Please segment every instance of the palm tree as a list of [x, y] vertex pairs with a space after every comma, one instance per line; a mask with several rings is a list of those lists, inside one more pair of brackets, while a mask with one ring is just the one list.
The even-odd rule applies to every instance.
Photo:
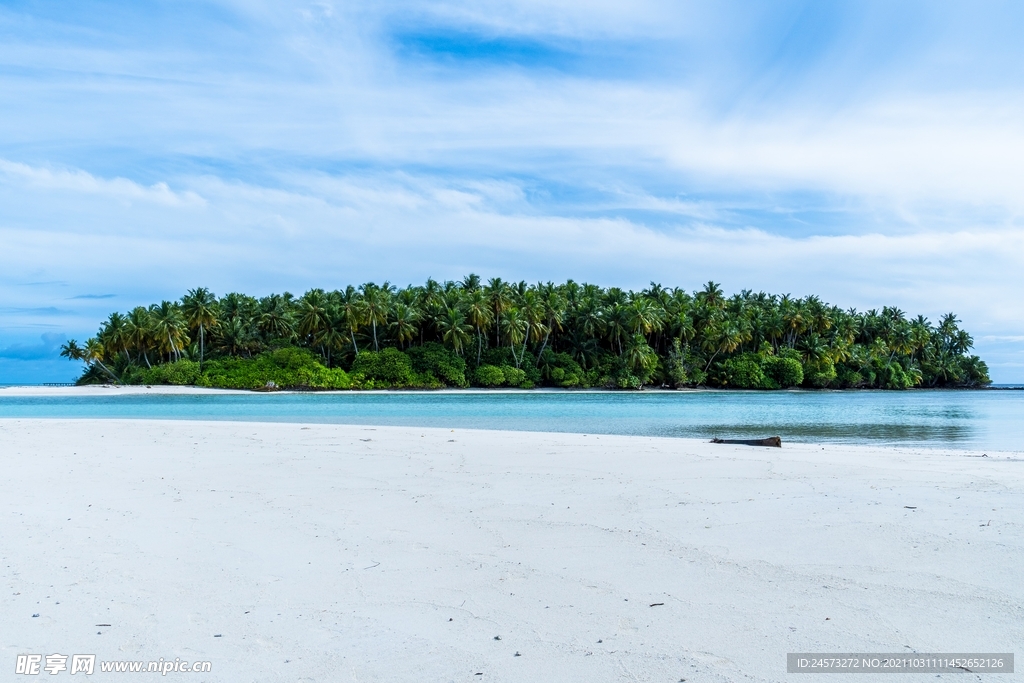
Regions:
[[781, 311], [784, 325], [787, 331], [786, 334], [787, 344], [789, 348], [794, 348], [799, 335], [803, 333], [807, 328], [807, 324], [802, 306], [798, 303], [788, 301], [784, 303]]
[[344, 323], [337, 311], [337, 307], [331, 307], [325, 322], [315, 334], [313, 341], [325, 351], [327, 367], [332, 367], [332, 350], [341, 348], [346, 340], [342, 332]]
[[338, 304], [341, 316], [349, 333], [354, 353], [358, 357], [359, 351], [355, 335], [366, 320], [365, 305], [360, 293], [350, 284], [344, 292], [338, 292]]
[[85, 361], [85, 351], [78, 344], [76, 340], [72, 339], [60, 347], [60, 356], [73, 361]]
[[520, 358], [525, 358], [526, 346], [528, 341], [538, 342], [545, 337], [549, 330], [545, 323], [546, 309], [543, 301], [538, 295], [536, 291], [531, 289], [525, 292], [522, 297], [522, 303], [520, 310], [523, 316], [526, 326]]
[[130, 360], [130, 356], [128, 352], [128, 323], [127, 318], [120, 313], [115, 312], [110, 314], [107, 321], [103, 324], [98, 337], [104, 348], [114, 354], [122, 351], [125, 355], [126, 359]]
[[604, 318], [605, 322], [605, 329], [609, 339], [613, 341], [617, 347], [619, 357], [623, 352], [623, 348], [622, 341], [630, 331], [629, 312], [626, 303], [616, 302], [607, 310]]
[[160, 345], [167, 351], [169, 360], [176, 360], [181, 358], [181, 349], [190, 342], [187, 333], [187, 324], [179, 306], [174, 303], [164, 300], [161, 304], [150, 309], [150, 314], [154, 335]]
[[97, 338], [92, 338], [87, 341], [85, 348], [80, 347], [74, 339], [70, 340], [65, 344], [61, 346], [60, 352], [60, 356], [74, 361], [83, 361], [90, 367], [97, 365], [117, 383], [119, 382], [119, 378], [102, 363], [102, 358], [104, 351], [102, 344]]
[[218, 333], [216, 337], [218, 348], [223, 352], [232, 356], [250, 355], [254, 346], [251, 328], [239, 317], [234, 317], [221, 322], [217, 328]]
[[470, 340], [471, 326], [467, 323], [465, 314], [457, 308], [448, 308], [442, 316], [436, 320], [436, 324], [441, 335], [442, 342], [460, 355], [466, 343]]
[[295, 323], [291, 305], [293, 297], [290, 293], [286, 292], [282, 295], [273, 294], [260, 300], [260, 311], [257, 323], [257, 330], [269, 340], [276, 339], [291, 341], [295, 334]]
[[255, 313], [258, 307], [258, 302], [252, 297], [243, 294], [232, 292], [220, 299], [218, 303], [219, 317], [220, 320], [230, 320], [239, 319], [246, 325], [250, 325], [255, 316]]
[[[329, 308], [331, 303], [328, 294], [322, 289], [316, 288], [308, 291], [300, 297], [297, 303], [297, 332], [303, 337], [309, 340], [311, 344], [318, 345], [322, 335], [329, 322], [330, 312]], [[326, 358], [327, 351], [321, 346], [321, 350]]]
[[127, 346], [135, 349], [139, 359], [144, 359], [147, 367], [151, 367], [148, 357], [148, 349], [151, 345], [153, 335], [152, 324], [152, 317], [146, 308], [139, 306], [130, 311], [126, 319], [125, 340]]
[[719, 284], [712, 281], [709, 281], [703, 290], [697, 293], [695, 297], [700, 304], [711, 309], [721, 309], [724, 303], [724, 296]]
[[464, 308], [468, 322], [475, 328], [478, 343], [477, 366], [480, 366], [481, 358], [483, 337], [493, 320], [492, 310], [486, 294], [478, 287], [470, 290], [464, 302]]
[[190, 331], [198, 328], [200, 344], [200, 358], [199, 362], [201, 371], [205, 352], [205, 329], [215, 326], [217, 322], [217, 304], [216, 297], [205, 287], [191, 289], [182, 299], [182, 311]]
[[379, 350], [377, 332], [377, 325], [387, 325], [390, 309], [390, 304], [395, 288], [385, 281], [380, 287], [371, 282], [360, 287], [364, 303], [365, 316], [372, 328], [372, 334], [375, 352]]
[[527, 335], [528, 325], [527, 319], [518, 308], [512, 307], [505, 312], [505, 316], [501, 321], [500, 326], [509, 344], [517, 369], [521, 363], [521, 358], [517, 357], [515, 347], [524, 341]]
[[393, 319], [388, 328], [393, 332], [394, 337], [399, 343], [400, 347], [414, 339], [417, 333], [420, 316], [417, 310], [412, 306], [399, 302], [394, 305], [393, 311]]
[[663, 325], [663, 313], [655, 303], [645, 296], [633, 298], [626, 310], [628, 330], [634, 334], [650, 335], [653, 331], [660, 331]]
[[706, 337], [705, 348], [714, 352], [708, 360], [706, 365], [703, 371], [707, 372], [715, 358], [721, 353], [730, 353], [734, 351], [739, 347], [743, 340], [743, 333], [740, 327], [734, 322], [729, 321], [720, 327], [714, 327], [711, 335]]
[[647, 341], [642, 334], [636, 333], [631, 336], [623, 357], [628, 367], [635, 372], [639, 371], [639, 374], [646, 378], [657, 366], [658, 357], [654, 350], [648, 345]]
[[583, 296], [575, 313], [575, 326], [579, 335], [595, 339], [605, 335], [607, 324], [604, 310], [596, 296]]
[[566, 302], [551, 282], [544, 285], [538, 285], [538, 290], [542, 292], [542, 298], [543, 316], [545, 320], [546, 329], [543, 342], [537, 357], [538, 364], [541, 356], [548, 345], [552, 332], [561, 331], [565, 313]]
[[105, 354], [105, 350], [101, 342], [94, 337], [87, 340], [84, 350], [84, 354], [86, 362], [97, 365], [117, 383], [120, 381], [116, 374], [109, 369], [102, 361]]
[[918, 316], [912, 324], [912, 349], [911, 357], [915, 359], [919, 357], [927, 346], [931, 336], [932, 330], [931, 326], [927, 318], [923, 316]]
[[488, 283], [485, 289], [485, 293], [494, 313], [496, 336], [495, 342], [496, 346], [500, 346], [499, 335], [503, 329], [502, 316], [512, 305], [512, 297], [507, 283], [503, 282], [501, 278], [491, 278]]

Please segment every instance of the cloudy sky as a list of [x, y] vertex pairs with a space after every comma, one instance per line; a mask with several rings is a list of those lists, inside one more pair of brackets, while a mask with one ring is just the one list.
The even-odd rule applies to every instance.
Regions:
[[693, 290], [712, 278], [730, 292], [746, 289], [801, 295], [814, 293], [846, 309], [892, 305], [933, 318], [954, 310], [971, 331], [997, 382], [1024, 382], [1024, 14], [1015, 2], [746, 2], [507, 0], [366, 3], [253, 0], [65, 3], [1, 0], [0, 10], [0, 383], [71, 380], [79, 369], [55, 356], [60, 342], [90, 336], [109, 312], [178, 296], [191, 287], [262, 294], [385, 280], [402, 285], [475, 273], [527, 281], [573, 279], [636, 289], [654, 281]]

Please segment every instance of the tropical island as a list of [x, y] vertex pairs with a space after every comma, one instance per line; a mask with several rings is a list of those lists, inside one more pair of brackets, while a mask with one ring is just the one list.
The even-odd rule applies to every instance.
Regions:
[[399, 289], [387, 282], [329, 291], [315, 288], [298, 297], [286, 292], [257, 298], [233, 292], [219, 298], [205, 288], [192, 289], [180, 299], [112, 314], [83, 346], [73, 339], [62, 347], [61, 356], [86, 363], [78, 384], [168, 384], [256, 390], [293, 389], [315, 390], [496, 387], [541, 387], [639, 389], [645, 386], [756, 389], [848, 389], [971, 388], [990, 384], [986, 363], [970, 352], [974, 341], [951, 312], [935, 324], [892, 307], [864, 312], [840, 309], [812, 296], [797, 298], [745, 291], [727, 297], [715, 281], [694, 292], [652, 284], [641, 292], [570, 282], [531, 285], [469, 275], [460, 281], [436, 282]]

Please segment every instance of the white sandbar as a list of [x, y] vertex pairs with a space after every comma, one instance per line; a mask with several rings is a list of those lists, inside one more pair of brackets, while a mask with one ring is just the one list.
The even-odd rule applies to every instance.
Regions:
[[168, 679], [223, 681], [786, 681], [786, 652], [1014, 652], [1024, 638], [1024, 456], [794, 444], [769, 450], [674, 439], [352, 426], [173, 421], [0, 419], [3, 476], [0, 480], [0, 670], [13, 671], [17, 653], [95, 653], [99, 660], [211, 660], [212, 675], [169, 674]]
[[249, 394], [253, 392], [242, 390], [219, 389], [189, 386], [161, 385], [95, 385], [71, 386], [19, 385], [0, 386], [0, 397], [18, 396], [23, 397], [61, 397], [65, 396], [86, 397], [103, 397], [115, 395], [141, 395], [145, 394], [176, 395], [189, 395], [239, 393]]

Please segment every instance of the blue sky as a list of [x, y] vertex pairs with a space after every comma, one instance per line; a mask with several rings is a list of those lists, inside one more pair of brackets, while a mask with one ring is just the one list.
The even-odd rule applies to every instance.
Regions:
[[359, 3], [254, 1], [0, 3], [0, 382], [68, 381], [77, 369], [55, 357], [62, 340], [90, 336], [109, 312], [178, 296], [193, 286], [256, 294], [386, 280], [403, 284], [478, 274], [517, 280], [581, 280], [641, 289], [651, 280], [692, 289], [713, 278], [728, 291], [747, 289], [820, 296], [847, 309], [893, 305], [934, 318], [952, 309], [962, 318], [998, 382], [1024, 382], [1024, 47], [1024, 8], [1017, 3], [869, 2], [567, 2], [560, 0]]

